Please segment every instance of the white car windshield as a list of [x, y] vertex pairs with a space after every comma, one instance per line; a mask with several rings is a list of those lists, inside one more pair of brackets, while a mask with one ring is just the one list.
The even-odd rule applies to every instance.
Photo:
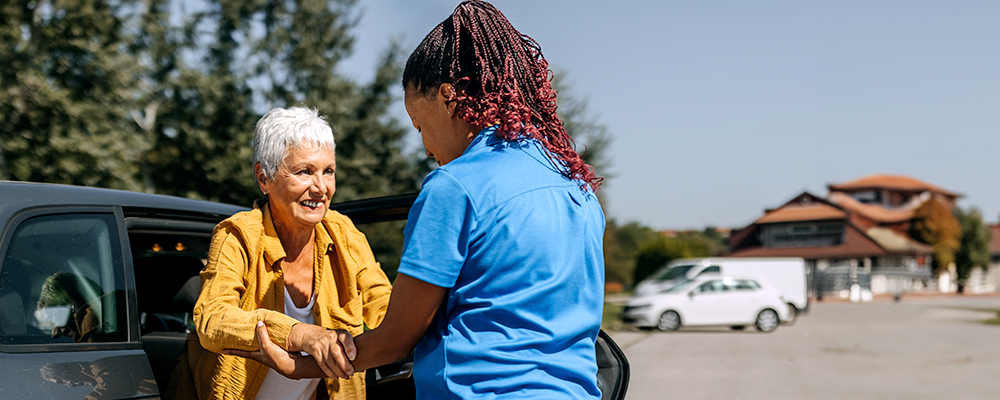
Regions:
[[671, 267], [659, 271], [655, 279], [658, 281], [663, 281], [672, 280], [680, 278], [684, 278], [689, 270], [695, 266], [693, 265], [680, 265]]
[[684, 290], [689, 287], [692, 280], [685, 280], [685, 281], [671, 287], [661, 292], [662, 293], [675, 293], [680, 292]]

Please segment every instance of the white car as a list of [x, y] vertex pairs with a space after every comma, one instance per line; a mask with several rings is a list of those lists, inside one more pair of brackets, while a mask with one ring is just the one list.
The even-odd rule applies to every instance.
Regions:
[[633, 298], [624, 309], [622, 316], [625, 323], [640, 327], [654, 327], [663, 331], [672, 331], [684, 326], [704, 326], [708, 325], [735, 326], [755, 325], [761, 332], [771, 332], [783, 321], [787, 320], [789, 315], [787, 303], [778, 292], [759, 279], [726, 277], [722, 277], [717, 276], [704, 276], [676, 285], [657, 294]]

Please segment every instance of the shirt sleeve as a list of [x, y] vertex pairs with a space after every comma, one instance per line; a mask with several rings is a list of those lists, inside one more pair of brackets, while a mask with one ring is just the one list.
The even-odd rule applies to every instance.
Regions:
[[459, 181], [445, 170], [437, 169], [426, 178], [422, 189], [410, 210], [404, 232], [404, 245], [399, 272], [437, 286], [449, 288], [455, 285], [470, 249], [470, 238], [475, 228], [475, 209], [470, 197]]
[[255, 340], [256, 321], [265, 321], [272, 340], [281, 347], [287, 349], [287, 338], [292, 326], [299, 321], [280, 312], [264, 309], [246, 311], [241, 308], [241, 297], [247, 290], [244, 278], [249, 268], [250, 258], [234, 230], [228, 227], [223, 227], [214, 233], [209, 253], [208, 264], [201, 274], [203, 284], [201, 293], [195, 307], [194, 318], [200, 343], [205, 349], [221, 354], [224, 349], [257, 350], [258, 346]]

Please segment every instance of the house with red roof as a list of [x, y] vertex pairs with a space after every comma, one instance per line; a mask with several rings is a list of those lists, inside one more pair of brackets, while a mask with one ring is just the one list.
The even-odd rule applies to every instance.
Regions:
[[953, 207], [961, 195], [910, 177], [894, 175], [872, 175], [845, 183], [828, 185], [829, 193], [824, 198], [805, 192], [774, 209], [765, 210], [764, 215], [745, 228], [732, 232], [729, 243], [730, 257], [803, 257], [807, 263], [810, 288], [819, 299], [826, 295], [844, 295], [854, 284], [875, 294], [937, 289], [940, 282], [934, 279], [931, 271], [932, 247], [919, 242], [908, 234], [915, 210], [926, 201], [936, 198]]

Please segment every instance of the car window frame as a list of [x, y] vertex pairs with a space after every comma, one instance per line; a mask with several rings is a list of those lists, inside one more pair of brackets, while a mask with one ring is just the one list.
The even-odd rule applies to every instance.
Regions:
[[[5, 260], [14, 232], [26, 221], [31, 218], [65, 214], [111, 214], [115, 222], [115, 231], [118, 236], [118, 242], [122, 277], [125, 288], [125, 324], [126, 340], [119, 342], [87, 343], [10, 344], [0, 344], [0, 353], [36, 353], [123, 350], [142, 350], [135, 314], [136, 310], [136, 302], [130, 250], [127, 245], [127, 234], [123, 221], [124, 215], [120, 206], [98, 205], [77, 205], [57, 206], [50, 205], [26, 208], [13, 213], [0, 230], [0, 260]], [[5, 266], [0, 265], [0, 274]]]
[[698, 284], [695, 288], [696, 293], [700, 294], [704, 294], [721, 293], [730, 291], [726, 289], [726, 285], [723, 284], [723, 290], [714, 290], [708, 291], [702, 290], [702, 287], [706, 285], [717, 281], [721, 282], [724, 280], [720, 278], [713, 278], [704, 281]]
[[126, 236], [122, 243], [127, 247], [129, 267], [128, 269], [132, 279], [130, 288], [133, 300], [132, 309], [135, 310], [137, 335], [142, 336], [142, 321], [138, 304], [137, 285], [135, 281], [135, 273], [134, 256], [131, 252], [132, 248], [130, 233], [137, 231], [144, 233], [177, 233], [193, 235], [208, 235], [210, 241], [214, 233], [214, 229], [222, 219], [217, 222], [212, 222], [200, 220], [180, 219], [156, 216], [151, 217], [127, 216], [124, 219], [124, 228], [126, 232]]

